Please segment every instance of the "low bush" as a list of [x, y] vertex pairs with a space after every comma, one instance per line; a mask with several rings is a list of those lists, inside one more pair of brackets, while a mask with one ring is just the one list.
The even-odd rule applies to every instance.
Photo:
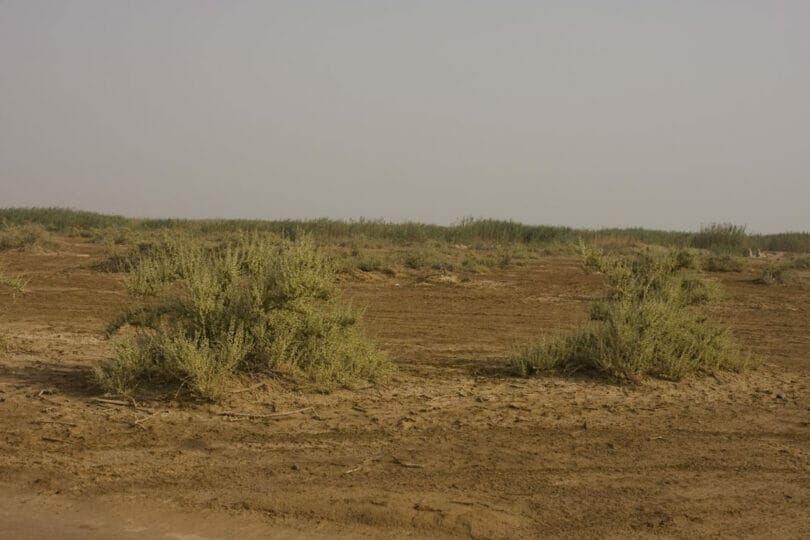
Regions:
[[744, 266], [740, 258], [725, 254], [723, 255], [710, 255], [704, 259], [702, 266], [703, 270], [710, 272], [741, 272]]
[[518, 347], [510, 358], [513, 371], [523, 376], [550, 370], [569, 372], [584, 370], [601, 373], [618, 379], [633, 380], [646, 376], [677, 380], [693, 373], [708, 373], [718, 370], [740, 371], [751, 363], [750, 356], [743, 353], [726, 330], [713, 324], [694, 306], [713, 298], [712, 285], [702, 284], [700, 277], [687, 273], [675, 252], [659, 255], [645, 253], [631, 259], [609, 257], [599, 252], [585, 250], [585, 268], [603, 273], [609, 286], [606, 298], [593, 304], [591, 310], [591, 321], [573, 333]]
[[128, 289], [141, 303], [112, 321], [107, 330], [111, 336], [126, 324], [136, 327], [135, 335], [117, 342], [113, 359], [95, 369], [95, 378], [105, 390], [125, 394], [144, 382], [184, 387], [196, 396], [213, 400], [222, 398], [235, 375], [242, 373], [264, 373], [280, 375], [324, 389], [351, 384], [357, 380], [382, 378], [391, 368], [390, 362], [360, 330], [361, 313], [339, 303], [334, 267], [305, 235], [294, 241], [273, 241], [265, 235], [242, 235], [225, 245], [209, 246], [200, 241], [169, 242], [161, 250], [144, 256], [129, 276]]
[[22, 225], [10, 225], [0, 228], [0, 251], [19, 249], [29, 250], [38, 248], [42, 250], [48, 250], [56, 248], [57, 244], [48, 232], [42, 225], [34, 224], [26, 224]]

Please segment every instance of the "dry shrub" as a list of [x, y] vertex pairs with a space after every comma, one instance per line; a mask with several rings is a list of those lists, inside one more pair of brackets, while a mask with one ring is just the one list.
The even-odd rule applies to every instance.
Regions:
[[646, 253], [631, 259], [609, 257], [599, 252], [585, 250], [585, 268], [605, 274], [609, 289], [607, 297], [592, 306], [591, 315], [593, 320], [571, 334], [551, 338], [539, 343], [521, 346], [511, 356], [513, 370], [523, 376], [550, 370], [570, 372], [584, 370], [601, 373], [618, 379], [633, 380], [646, 375], [675, 381], [693, 373], [709, 373], [719, 370], [741, 371], [751, 363], [751, 358], [736, 345], [727, 329], [712, 324], [695, 306], [710, 300], [715, 295], [713, 286], [688, 273], [676, 253], [657, 255]]
[[108, 391], [127, 394], [144, 381], [185, 387], [195, 396], [216, 400], [224, 395], [233, 377], [239, 373], [266, 373], [286, 376], [297, 381], [313, 383], [321, 390], [382, 377], [390, 370], [391, 363], [360, 330], [361, 313], [339, 303], [334, 268], [307, 236], [294, 241], [278, 242], [259, 234], [241, 236], [225, 245], [210, 247], [199, 240], [185, 239], [181, 242], [167, 243], [161, 251], [144, 256], [129, 276], [128, 287], [132, 296], [143, 299], [140, 305], [124, 313], [108, 326], [110, 336], [127, 324], [137, 328], [135, 335], [116, 344], [114, 359], [95, 369], [96, 380]]
[[33, 250], [31, 249], [50, 250], [55, 249], [58, 245], [44, 226], [37, 224], [23, 224], [21, 225], [10, 225], [0, 228], [0, 251], [4, 251], [18, 249]]

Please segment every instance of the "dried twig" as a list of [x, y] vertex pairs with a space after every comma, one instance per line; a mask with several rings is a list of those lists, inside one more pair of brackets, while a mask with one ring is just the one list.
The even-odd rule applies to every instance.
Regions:
[[53, 424], [65, 426], [70, 427], [75, 427], [78, 425], [77, 424], [66, 422], [51, 420], [34, 420], [29, 423], [36, 424]]
[[139, 426], [140, 428], [142, 424], [156, 416], [159, 412], [155, 412], [147, 416], [134, 421], [133, 424]]
[[263, 382], [246, 388], [238, 389], [234, 390], [229, 393], [233, 394], [242, 393], [252, 391], [267, 386], [267, 382]]
[[95, 402], [110, 405], [130, 407], [138, 411], [150, 413], [154, 413], [153, 410], [148, 408], [139, 406], [133, 398], [131, 402], [95, 397], [90, 400]]
[[410, 468], [424, 468], [425, 466], [421, 464], [420, 464], [405, 462], [393, 455], [391, 455], [392, 458], [394, 462], [395, 463], [403, 467]]
[[122, 406], [129, 406], [133, 405], [129, 402], [104, 398], [93, 397], [91, 400], [92, 401], [106, 404]]
[[278, 418], [314, 410], [314, 407], [311, 406], [300, 409], [270, 414], [255, 414], [243, 413], [227, 411], [218, 413], [219, 416], [226, 416], [239, 418], [258, 419]]
[[376, 459], [372, 458], [365, 458], [360, 464], [353, 468], [343, 472], [344, 475], [350, 474], [358, 471], [364, 467], [365, 465], [374, 460]]

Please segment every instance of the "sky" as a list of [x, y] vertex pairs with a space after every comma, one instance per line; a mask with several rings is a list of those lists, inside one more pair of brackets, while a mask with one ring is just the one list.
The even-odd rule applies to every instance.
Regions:
[[464, 216], [512, 219], [527, 223], [593, 227], [623, 226], [691, 230], [711, 222], [735, 222], [759, 233], [810, 229], [810, 2], [803, 0], [532, 0], [371, 0], [221, 1], [0, 0], [0, 206], [62, 206], [142, 217], [301, 218], [376, 218], [449, 224]]

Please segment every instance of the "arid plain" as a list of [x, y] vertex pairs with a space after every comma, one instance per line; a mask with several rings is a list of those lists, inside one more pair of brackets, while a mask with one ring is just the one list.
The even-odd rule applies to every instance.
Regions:
[[810, 537], [810, 271], [799, 271], [789, 284], [755, 284], [768, 257], [749, 261], [741, 272], [711, 274], [720, 283], [724, 299], [708, 308], [762, 363], [756, 370], [668, 381], [615, 382], [586, 375], [519, 378], [509, 372], [506, 359], [514, 344], [570, 329], [588, 318], [588, 304], [604, 292], [601, 276], [584, 274], [577, 255], [537, 253], [523, 261], [463, 278], [451, 271], [343, 272], [340, 284], [351, 303], [366, 310], [364, 326], [398, 366], [389, 381], [321, 394], [271, 379], [248, 379], [222, 403], [104, 397], [88, 376], [92, 366], [112, 353], [102, 334], [105, 324], [129, 303], [121, 274], [95, 271], [93, 264], [109, 255], [108, 248], [83, 238], [60, 236], [49, 250], [11, 250], [0, 253], [4, 270], [29, 279], [27, 295], [1, 291], [0, 321], [8, 336], [8, 349], [0, 359], [0, 532], [73, 538], [184, 538], [425, 537], [525, 538], [538, 537]]

